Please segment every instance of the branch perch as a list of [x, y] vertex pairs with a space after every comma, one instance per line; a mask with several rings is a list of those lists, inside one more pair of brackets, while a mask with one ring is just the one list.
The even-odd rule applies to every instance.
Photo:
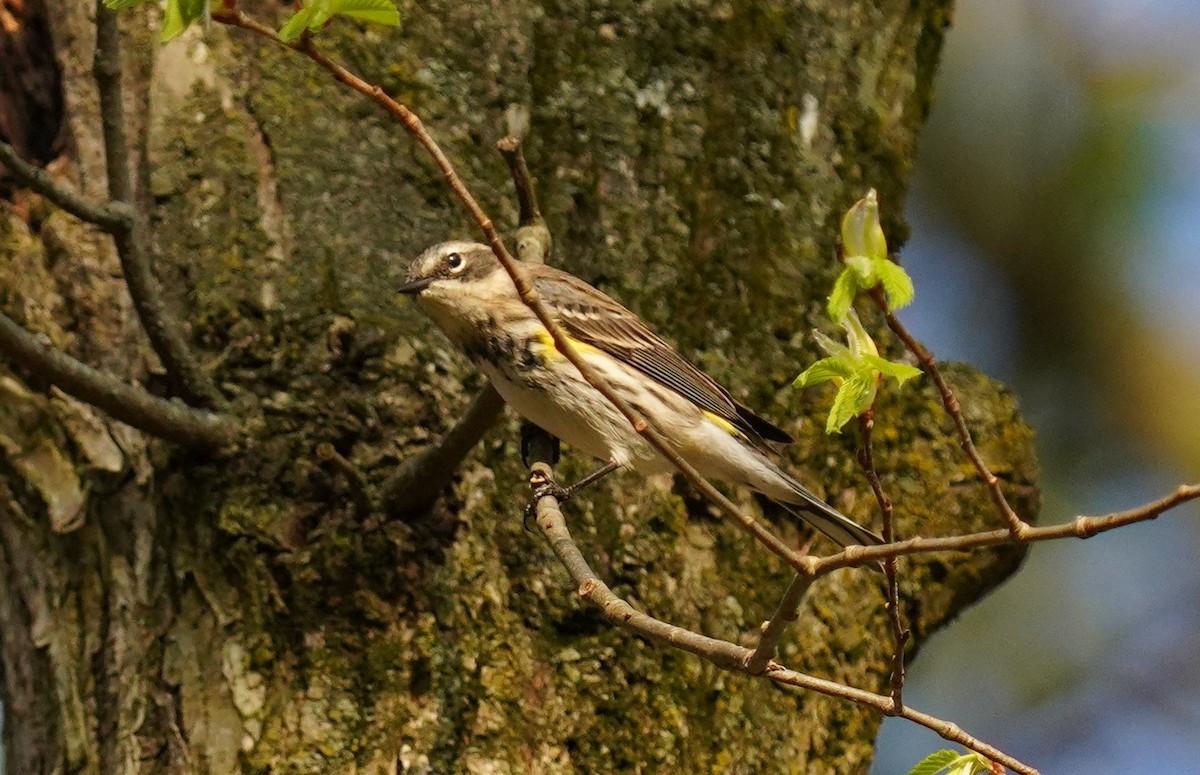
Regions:
[[[553, 551], [578, 586], [578, 595], [597, 607], [605, 620], [642, 637], [695, 654], [728, 671], [764, 677], [777, 683], [810, 690], [873, 708], [887, 715], [902, 717], [932, 730], [946, 739], [971, 749], [1024, 775], [1039, 775], [1037, 770], [970, 735], [954, 724], [900, 705], [889, 697], [791, 670], [771, 659], [754, 672], [750, 668], [757, 652], [730, 642], [709, 637], [658, 619], [636, 610], [611, 590], [591, 568], [571, 536], [557, 500], [552, 494], [536, 495], [550, 491], [545, 485], [553, 482], [553, 472], [544, 460], [538, 460], [531, 465], [530, 487], [536, 498], [536, 518]], [[798, 585], [794, 582], [789, 592]]]
[[8, 316], [0, 313], [0, 351], [31, 372], [67, 393], [96, 407], [116, 419], [154, 436], [190, 446], [206, 448], [220, 448], [235, 444], [241, 430], [234, 418], [188, 407], [183, 403], [159, 398], [95, 369], [44, 343], [41, 338], [26, 331]]
[[509, 167], [518, 198], [520, 227], [515, 236], [518, 255], [523, 261], [534, 263], [544, 263], [552, 251], [552, 236], [542, 217], [533, 180], [522, 150], [521, 137], [510, 135], [497, 142], [497, 148]]
[[1006, 528], [955, 536], [932, 538], [919, 537], [873, 547], [850, 547], [838, 553], [822, 557], [809, 558], [808, 570], [814, 575], [819, 576], [844, 567], [855, 567], [896, 557], [937, 552], [960, 551], [1014, 544], [1023, 544], [1068, 538], [1086, 539], [1101, 533], [1140, 522], [1151, 520], [1180, 505], [1200, 498], [1200, 484], [1180, 485], [1171, 495], [1137, 508], [1101, 516], [1079, 516], [1070, 522], [1046, 526], [1030, 526], [1018, 537]]
[[778, 644], [788, 625], [797, 620], [799, 608], [815, 578], [802, 574], [797, 574], [787, 588], [771, 619], [764, 624], [758, 644], [745, 663], [745, 670], [753, 675], [765, 671], [768, 665], [777, 655]]
[[39, 194], [54, 204], [82, 221], [93, 224], [111, 233], [117, 230], [127, 228], [133, 221], [133, 209], [127, 204], [122, 202], [96, 203], [71, 190], [57, 181], [46, 171], [27, 162], [19, 156], [14, 148], [7, 143], [0, 142], [0, 162], [11, 172], [18, 182]]

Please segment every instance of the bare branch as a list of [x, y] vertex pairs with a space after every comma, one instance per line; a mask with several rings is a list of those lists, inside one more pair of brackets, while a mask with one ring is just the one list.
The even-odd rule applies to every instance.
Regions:
[[1140, 522], [1151, 520], [1184, 503], [1200, 498], [1200, 484], [1182, 485], [1171, 495], [1137, 508], [1102, 516], [1079, 516], [1069, 522], [1056, 525], [1027, 527], [1018, 538], [1007, 528], [955, 536], [932, 538], [919, 537], [872, 547], [853, 546], [833, 555], [807, 558], [806, 572], [819, 576], [844, 567], [856, 567], [894, 557], [949, 551], [965, 551], [987, 547], [1024, 544], [1068, 538], [1086, 539], [1098, 534]]
[[909, 707], [897, 708], [889, 697], [797, 672], [774, 664], [768, 668], [765, 676], [778, 683], [811, 690], [823, 694], [848, 700], [878, 710], [886, 715], [903, 718], [930, 729], [945, 739], [959, 744], [1022, 775], [1040, 775], [1038, 770], [969, 734], [956, 724], [913, 709]]
[[405, 518], [426, 513], [453, 478], [462, 461], [500, 416], [504, 406], [503, 400], [490, 384], [478, 394], [458, 421], [441, 439], [405, 461], [399, 470], [384, 485], [382, 503], [384, 511], [393, 517]]
[[234, 417], [194, 409], [176, 401], [164, 400], [103, 373], [44, 343], [41, 338], [26, 331], [8, 316], [0, 313], [0, 351], [33, 374], [69, 394], [94, 406], [116, 419], [154, 436], [190, 446], [206, 448], [222, 448], [235, 444], [240, 435], [240, 426]]
[[497, 148], [509, 167], [518, 197], [520, 227], [516, 234], [517, 252], [522, 261], [544, 264], [552, 249], [552, 236], [541, 215], [533, 179], [522, 151], [521, 138], [514, 134], [497, 141]]
[[551, 336], [557, 350], [579, 370], [582, 377], [608, 400], [628, 419], [635, 431], [687, 478], [702, 494], [776, 555], [803, 573], [809, 566], [807, 560], [789, 547], [783, 541], [741, 510], [704, 478], [668, 444], [662, 435], [635, 409], [609, 386], [578, 353], [565, 333], [540, 300], [537, 293], [520, 271], [492, 222], [467, 188], [442, 150], [415, 113], [385, 93], [381, 87], [369, 83], [328, 57], [305, 35], [293, 43], [284, 43], [274, 30], [248, 17], [236, 8], [213, 9], [211, 18], [217, 22], [246, 29], [306, 55], [331, 73], [335, 79], [376, 102], [399, 121], [430, 155], [453, 193], [480, 228], [497, 258], [512, 280], [520, 298], [534, 313]]
[[745, 663], [745, 670], [753, 675], [763, 672], [771, 661], [776, 658], [779, 641], [789, 624], [797, 620], [799, 608], [815, 578], [798, 573], [788, 586], [771, 619], [764, 624], [758, 644]]
[[346, 478], [357, 511], [360, 517], [365, 517], [374, 511], [374, 504], [371, 494], [370, 484], [364, 473], [351, 461], [337, 451], [333, 444], [326, 442], [321, 442], [315, 449], [316, 459], [329, 463]]
[[[912, 632], [903, 626], [900, 613], [897, 574], [897, 558], [889, 557], [884, 561], [885, 585], [885, 609], [888, 615], [893, 643], [893, 653], [891, 679], [891, 696], [897, 708], [903, 708], [902, 694], [905, 677], [905, 649]], [[863, 442], [859, 457], [859, 462], [869, 482], [882, 516], [882, 535], [886, 543], [895, 542], [893, 514], [893, 504], [884, 491], [874, 460], [873, 445], [874, 408], [870, 407], [859, 419]]]
[[[223, 407], [226, 401], [196, 361], [177, 323], [164, 304], [160, 288], [150, 266], [144, 217], [134, 211], [134, 216], [111, 230], [127, 285], [140, 321], [155, 352], [182, 395], [192, 401], [211, 407]], [[111, 201], [134, 208], [131, 161], [125, 127], [120, 40], [116, 13], [105, 6], [103, 0], [96, 0], [97, 40], [93, 68], [100, 99], [109, 193]]]
[[57, 181], [46, 171], [27, 162], [19, 156], [12, 146], [0, 140], [0, 160], [20, 183], [44, 197], [54, 204], [82, 221], [93, 224], [109, 232], [128, 227], [133, 219], [133, 210], [124, 202], [113, 202], [102, 204], [91, 201]]
[[102, 130], [105, 146], [106, 169], [110, 199], [132, 205], [133, 194], [128, 142], [125, 129], [125, 123], [120, 36], [116, 12], [109, 9], [102, 0], [96, 0], [96, 46], [93, 62], [93, 75], [96, 82], [100, 101]]
[[553, 481], [552, 471], [544, 461], [536, 461], [531, 467], [530, 486], [536, 498], [537, 522], [555, 554], [578, 586], [578, 595], [599, 608], [604, 619], [649, 640], [675, 647], [701, 657], [725, 670], [764, 677], [778, 683], [806, 689], [873, 708], [885, 714], [905, 718], [1025, 775], [1039, 775], [1037, 770], [966, 733], [954, 724], [897, 704], [889, 697], [791, 670], [770, 659], [755, 672], [749, 668], [757, 652], [724, 640], [712, 638], [658, 619], [636, 610], [612, 591], [594, 572], [570, 535], [557, 500], [545, 485]]
[[522, 138], [516, 135], [510, 135], [497, 142], [497, 148], [509, 167], [518, 196], [520, 225], [524, 226], [543, 222], [532, 176], [522, 150]]
[[884, 315], [888, 326], [902, 341], [917, 359], [922, 369], [930, 376], [938, 390], [945, 409], [954, 423], [961, 447], [972, 463], [984, 483], [997, 510], [1015, 536], [1021, 537], [1030, 526], [1015, 513], [1000, 487], [999, 480], [989, 469], [975, 445], [964, 418], [957, 398], [938, 368], [935, 357], [915, 338], [891, 311], [881, 288], [877, 287], [869, 290], [869, 295]]

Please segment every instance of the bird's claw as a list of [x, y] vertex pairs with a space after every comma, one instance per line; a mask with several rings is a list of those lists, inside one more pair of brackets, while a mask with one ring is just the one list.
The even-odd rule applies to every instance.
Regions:
[[571, 498], [572, 494], [572, 489], [563, 487], [552, 480], [544, 479], [534, 485], [533, 492], [533, 501], [535, 506], [537, 501], [544, 497], [553, 497], [561, 505]]
[[526, 530], [531, 530], [530, 523], [536, 520], [538, 502], [545, 497], [553, 497], [560, 506], [572, 497], [573, 493], [572, 488], [564, 488], [551, 479], [535, 472], [531, 482], [532, 496], [524, 511], [523, 518], [523, 524]]

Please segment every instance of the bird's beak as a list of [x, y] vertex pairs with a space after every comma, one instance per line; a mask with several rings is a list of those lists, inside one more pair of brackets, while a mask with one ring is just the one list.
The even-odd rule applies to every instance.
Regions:
[[418, 294], [429, 286], [433, 282], [433, 278], [426, 277], [410, 281], [401, 285], [397, 289], [398, 293], [409, 295], [414, 295]]

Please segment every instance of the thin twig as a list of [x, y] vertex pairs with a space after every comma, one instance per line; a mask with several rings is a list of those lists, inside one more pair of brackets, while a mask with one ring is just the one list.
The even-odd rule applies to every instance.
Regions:
[[885, 715], [903, 718], [930, 729], [946, 740], [957, 743], [1023, 775], [1040, 775], [1038, 770], [971, 735], [956, 724], [913, 709], [909, 707], [897, 708], [889, 697], [805, 674], [779, 666], [768, 667], [766, 677], [779, 683], [807, 689], [830, 696], [844, 699], [876, 709]]
[[890, 558], [938, 552], [961, 551], [1007, 545], [1019, 545], [1066, 538], [1086, 539], [1098, 534], [1140, 522], [1151, 520], [1184, 503], [1200, 498], [1200, 484], [1179, 486], [1171, 495], [1136, 508], [1101, 516], [1079, 516], [1069, 522], [1045, 526], [1030, 526], [1018, 537], [1005, 528], [962, 535], [934, 538], [917, 537], [883, 545], [868, 547], [853, 546], [832, 555], [809, 558], [808, 572], [817, 577], [844, 567], [856, 567]]
[[770, 660], [755, 672], [750, 669], [755, 651], [724, 640], [712, 638], [658, 619], [636, 610], [611, 590], [594, 572], [570, 535], [557, 500], [545, 485], [552, 482], [553, 472], [544, 461], [533, 462], [530, 479], [531, 491], [538, 497], [536, 506], [537, 524], [546, 536], [553, 551], [578, 586], [578, 595], [598, 607], [606, 621], [653, 641], [675, 647], [701, 657], [722, 669], [767, 678], [778, 683], [806, 689], [873, 708], [885, 714], [905, 718], [1025, 775], [1037, 775], [1037, 770], [966, 733], [953, 723], [900, 706], [889, 697], [795, 671]]
[[936, 358], [912, 335], [891, 310], [881, 287], [869, 290], [870, 297], [883, 314], [889, 327], [913, 354], [923, 370], [930, 376], [938, 390], [945, 409], [954, 423], [961, 447], [970, 460], [987, 489], [997, 511], [1009, 526], [1009, 530], [1018, 538], [1031, 526], [1019, 517], [1008, 502], [1000, 486], [999, 480], [989, 469], [975, 445], [971, 434], [966, 424], [958, 399], [938, 368]]
[[0, 141], [0, 163], [7, 167], [17, 181], [44, 197], [54, 204], [82, 221], [93, 224], [109, 232], [128, 227], [133, 219], [133, 209], [123, 202], [96, 203], [56, 181], [48, 172], [27, 162], [19, 156], [11, 145]]
[[376, 102], [403, 125], [432, 158], [450, 189], [480, 228], [497, 258], [512, 280], [520, 298], [534, 313], [553, 339], [556, 349], [576, 367], [585, 381], [603, 395], [628, 419], [635, 431], [676, 468], [707, 498], [771, 551], [798, 570], [805, 572], [810, 564], [776, 535], [747, 515], [703, 477], [669, 445], [660, 433], [635, 409], [609, 386], [576, 351], [567, 335], [541, 302], [536, 291], [520, 271], [492, 222], [467, 188], [440, 147], [425, 128], [419, 117], [405, 106], [386, 94], [382, 88], [367, 82], [327, 56], [305, 35], [292, 44], [282, 41], [274, 30], [248, 17], [236, 8], [213, 9], [211, 18], [217, 22], [246, 29], [267, 38], [280, 45], [303, 53], [331, 73], [335, 79]]
[[543, 221], [533, 179], [522, 150], [522, 138], [516, 135], [510, 135], [497, 142], [497, 149], [508, 165], [513, 178], [518, 198], [520, 225], [528, 225]]
[[754, 674], [762, 673], [769, 663], [776, 658], [779, 641], [789, 624], [797, 620], [800, 606], [815, 578], [798, 573], [789, 584], [770, 620], [764, 624], [758, 643], [747, 659], [745, 666], [747, 672]]
[[97, 37], [93, 68], [100, 100], [109, 194], [111, 200], [131, 208], [135, 215], [111, 230], [126, 283], [140, 321], [154, 350], [179, 392], [190, 401], [209, 407], [224, 407], [227, 403], [197, 362], [175, 320], [164, 304], [160, 287], [150, 267], [145, 219], [134, 207], [131, 161], [125, 126], [120, 39], [116, 13], [108, 8], [102, 0], [96, 0], [96, 23]]
[[93, 368], [44, 343], [41, 338], [26, 331], [8, 316], [0, 313], [0, 351], [32, 373], [67, 393], [96, 407], [116, 419], [154, 436], [186, 445], [207, 448], [221, 448], [234, 444], [240, 436], [240, 426], [235, 418], [192, 408], [180, 402], [161, 399]]
[[[888, 615], [893, 643], [891, 678], [891, 696], [897, 708], [903, 708], [902, 694], [905, 677], [905, 648], [912, 634], [902, 623], [900, 611], [897, 575], [897, 558], [889, 557], [884, 561], [885, 585], [885, 609]], [[870, 407], [859, 418], [863, 441], [859, 456], [859, 462], [869, 482], [882, 516], [882, 537], [887, 544], [895, 541], [893, 504], [884, 491], [874, 460], [873, 445], [874, 408]]]
[[462, 461], [502, 413], [505, 402], [490, 384], [476, 396], [457, 423], [437, 442], [428, 446], [418, 454], [405, 460], [400, 469], [384, 484], [382, 502], [384, 511], [394, 517], [405, 518], [426, 513], [453, 478]]
[[113, 201], [133, 205], [133, 194], [128, 141], [126, 137], [120, 37], [119, 26], [116, 12], [109, 9], [103, 0], [96, 0], [96, 45], [93, 62], [93, 74], [99, 94], [109, 196]]
[[333, 444], [325, 441], [317, 445], [315, 452], [317, 459], [329, 463], [346, 478], [359, 518], [365, 517], [373, 513], [375, 505], [372, 498], [370, 484], [366, 476], [359, 467], [336, 450]]
[[552, 250], [552, 236], [542, 217], [533, 179], [522, 151], [521, 138], [514, 134], [497, 141], [497, 148], [509, 167], [518, 197], [520, 226], [515, 236], [517, 252], [521, 260], [533, 263], [544, 263]]

